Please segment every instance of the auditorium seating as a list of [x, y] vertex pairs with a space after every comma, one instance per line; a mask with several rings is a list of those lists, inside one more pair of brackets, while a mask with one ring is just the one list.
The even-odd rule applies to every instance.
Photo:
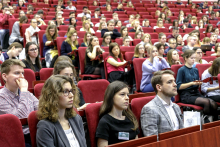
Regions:
[[41, 95], [41, 91], [44, 85], [44, 83], [39, 83], [35, 85], [34, 88], [34, 93], [35, 97], [39, 99], [40, 95]]
[[45, 80], [46, 81], [53, 73], [53, 68], [42, 68], [39, 73], [40, 75], [40, 80]]
[[202, 73], [212, 65], [213, 64], [196, 64], [196, 68], [198, 69], [199, 74], [199, 78], [202, 79]]
[[37, 114], [36, 116], [37, 111], [33, 111], [29, 114], [28, 118], [28, 122], [30, 133], [31, 139], [32, 147], [37, 147], [36, 143], [36, 139], [37, 125], [39, 121], [37, 118]]

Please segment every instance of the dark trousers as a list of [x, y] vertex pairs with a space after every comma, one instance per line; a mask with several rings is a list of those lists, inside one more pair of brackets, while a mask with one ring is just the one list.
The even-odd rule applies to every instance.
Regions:
[[31, 147], [31, 140], [30, 133], [28, 134], [24, 134], [25, 143], [25, 147]]

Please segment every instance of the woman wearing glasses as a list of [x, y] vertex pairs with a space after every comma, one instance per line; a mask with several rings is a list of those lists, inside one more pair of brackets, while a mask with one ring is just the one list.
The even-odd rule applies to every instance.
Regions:
[[35, 19], [31, 19], [31, 23], [30, 27], [27, 28], [25, 32], [26, 43], [27, 42], [33, 42], [37, 44], [39, 43], [38, 33], [40, 30], [37, 26], [37, 20]]
[[42, 95], [40, 96], [38, 109], [37, 114], [38, 119], [40, 120], [37, 125], [37, 129], [36, 138], [37, 146], [49, 146], [47, 147], [55, 146], [59, 147], [63, 146], [74, 147], [87, 147], [86, 143], [84, 130], [82, 118], [79, 116], [73, 108], [77, 106], [79, 102], [78, 97], [78, 91], [72, 79], [67, 76], [56, 75], [50, 77], [45, 83], [42, 90]]
[[37, 45], [35, 44], [37, 43], [32, 42], [28, 42], [25, 47], [25, 51], [26, 59], [23, 59], [22, 62], [27, 66], [25, 67], [31, 69], [35, 72], [39, 72], [42, 67], [41, 68], [41, 63], [39, 57], [39, 50]]

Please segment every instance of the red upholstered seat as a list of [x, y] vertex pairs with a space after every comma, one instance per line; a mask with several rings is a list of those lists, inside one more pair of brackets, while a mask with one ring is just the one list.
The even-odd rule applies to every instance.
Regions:
[[39, 73], [40, 75], [40, 80], [47, 80], [53, 73], [53, 68], [42, 68]]
[[216, 56], [204, 56], [201, 58], [207, 61], [207, 62], [214, 61], [216, 58]]
[[[104, 99], [104, 95], [105, 91], [107, 88], [109, 84], [109, 82], [107, 80], [103, 79], [99, 79], [97, 80], [82, 80], [78, 82], [78, 86], [81, 91], [82, 91], [83, 97], [86, 103], [94, 103], [98, 101], [99, 103], [99, 101], [103, 101]], [[89, 93], [88, 91], [89, 89]]]
[[146, 104], [152, 100], [155, 96], [150, 96], [148, 97], [136, 98], [131, 101], [131, 107], [132, 111], [136, 117], [139, 124], [139, 126], [140, 134], [137, 136], [141, 137], [143, 136], [141, 126], [140, 119], [141, 111], [145, 104]]
[[45, 34], [46, 30], [40, 30], [38, 34], [39, 38], [40, 46], [39, 44], [40, 48], [40, 56], [43, 57], [43, 45], [44, 47], [43, 40], [43, 35]]
[[213, 64], [196, 64], [196, 68], [198, 69], [199, 75], [200, 80], [202, 77], [201, 77], [203, 72], [211, 66]]
[[104, 67], [105, 75], [105, 79], [108, 80], [108, 76], [106, 64], [107, 57], [109, 56], [109, 52], [105, 52], [103, 53]]
[[13, 26], [16, 21], [18, 21], [18, 19], [9, 19], [8, 24], [9, 22], [9, 32], [11, 36], [12, 28]]
[[32, 145], [32, 147], [37, 147], [36, 143], [36, 139], [37, 125], [39, 121], [37, 118], [36, 113], [38, 111], [33, 111], [29, 114], [28, 118], [28, 122], [30, 133]]
[[99, 78], [102, 76], [98, 75], [88, 74], [84, 74], [85, 62], [85, 58], [86, 48], [88, 47], [79, 47], [78, 51], [79, 57], [80, 67], [81, 73], [78, 75], [81, 77], [82, 81], [85, 77], [87, 78], [91, 77], [89, 78]]
[[63, 42], [66, 38], [67, 37], [57, 37], [56, 41], [57, 39], [57, 46], [58, 54], [60, 57], [61, 53], [61, 46]]
[[86, 111], [86, 115], [88, 127], [89, 132], [90, 140], [91, 147], [96, 147], [96, 138], [95, 140], [96, 129], [98, 125], [99, 119], [99, 114], [100, 108], [102, 104], [103, 103], [94, 103], [87, 105], [86, 109], [85, 113]]
[[35, 97], [39, 99], [40, 95], [41, 95], [41, 91], [44, 85], [44, 83], [39, 83], [35, 85], [34, 88], [34, 93]]
[[19, 118], [14, 115], [10, 114], [2, 114], [4, 115], [0, 115], [0, 130], [1, 128], [0, 135], [0, 146], [3, 147], [25, 147], [25, 142], [23, 133], [22, 128], [21, 122], [20, 122]]

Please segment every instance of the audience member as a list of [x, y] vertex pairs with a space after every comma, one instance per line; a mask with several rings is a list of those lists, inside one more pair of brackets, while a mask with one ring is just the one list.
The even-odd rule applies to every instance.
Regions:
[[195, 56], [195, 61], [192, 67], [196, 67], [196, 64], [207, 64], [208, 62], [206, 60], [202, 59], [203, 53], [201, 49], [202, 48], [196, 47], [194, 47], [193, 50], [194, 50], [196, 55]]
[[115, 22], [119, 20], [118, 14], [117, 13], [113, 13], [112, 16], [113, 19], [110, 19], [114, 21], [114, 25], [115, 23]]
[[133, 15], [129, 15], [129, 20], [123, 22], [125, 23], [129, 23], [125, 25], [127, 26], [125, 27], [131, 27], [131, 25], [135, 18], [136, 17], [132, 14]]
[[186, 17], [183, 21], [183, 24], [180, 28], [184, 30], [187, 28], [193, 28], [189, 22], [189, 21]]
[[78, 91], [73, 81], [70, 77], [59, 75], [55, 75], [47, 79], [42, 90], [42, 95], [40, 96], [39, 107], [37, 112], [37, 116], [40, 121], [38, 122], [37, 127], [36, 140], [37, 146], [73, 146], [78, 147], [83, 146], [87, 146], [86, 143], [85, 135], [82, 118], [79, 116], [73, 108], [75, 108], [79, 105]]
[[22, 7], [26, 7], [24, 3], [26, 1], [22, 0], [18, 0], [18, 2], [17, 6], [21, 8]]
[[88, 32], [84, 35], [83, 44], [82, 42], [80, 46], [83, 47], [87, 47], [89, 45], [89, 41], [92, 36], [92, 34]]
[[69, 25], [74, 25], [72, 26], [76, 27], [76, 21], [75, 17], [70, 17], [69, 20]]
[[123, 4], [121, 3], [119, 3], [117, 7], [117, 9], [116, 7], [113, 11], [113, 13], [116, 11], [124, 11], [123, 8]]
[[179, 59], [179, 53], [176, 51], [178, 50], [172, 49], [168, 51], [167, 56], [167, 63], [168, 61], [170, 68], [172, 65], [176, 65], [181, 64], [180, 60]]
[[142, 37], [142, 41], [139, 43], [143, 45], [146, 43], [148, 43], [152, 44], [151, 39], [151, 35], [147, 33], [145, 33]]
[[63, 0], [58, 0], [58, 5], [54, 5], [53, 7], [55, 7], [60, 6], [61, 8], [61, 10], [66, 8], [65, 7], [63, 4]]
[[87, 20], [83, 22], [83, 25], [81, 29], [79, 30], [81, 31], [90, 32], [88, 33], [95, 34], [95, 32], [90, 26], [90, 24], [88, 20]]
[[168, 35], [167, 39], [174, 38], [176, 38], [177, 35], [179, 35], [179, 28], [177, 27], [173, 27], [172, 30], [172, 34], [170, 35]]
[[34, 19], [38, 20], [37, 21], [37, 26], [46, 25], [46, 24], [40, 17], [40, 15], [36, 14], [34, 15]]
[[106, 29], [107, 27], [107, 26], [106, 22], [101, 22], [99, 27], [98, 28], [96, 32], [101, 32], [102, 29]]
[[134, 39], [141, 39], [142, 37], [143, 32], [139, 31], [138, 31], [134, 33], [136, 34], [135, 35]]
[[154, 90], [151, 83], [150, 82], [154, 72], [161, 70], [165, 68], [170, 68], [169, 64], [166, 61], [163, 57], [159, 57], [158, 55], [158, 51], [156, 47], [154, 46], [152, 46], [148, 48], [147, 52], [150, 57], [143, 62], [142, 67], [142, 77], [141, 81], [140, 90], [145, 93], [148, 92], [153, 92]]
[[[1, 65], [1, 77], [6, 85], [1, 89], [0, 90], [0, 114], [12, 114], [16, 116], [20, 119], [25, 118], [27, 118], [29, 114], [33, 111], [37, 110], [38, 104], [38, 100], [33, 94], [28, 91], [28, 83], [26, 79], [24, 77], [24, 68], [25, 66], [22, 61], [15, 59], [10, 59], [6, 61]], [[27, 146], [31, 146], [31, 142], [29, 130], [28, 125], [24, 126], [23, 125], [23, 130], [25, 142], [26, 147]]]
[[217, 105], [213, 100], [206, 98], [199, 92], [199, 86], [204, 82], [200, 82], [199, 79], [199, 74], [198, 69], [193, 67], [194, 61], [195, 63], [195, 58], [196, 56], [194, 51], [192, 50], [186, 50], [183, 55], [182, 55], [185, 61], [185, 66], [181, 67], [178, 71], [176, 80], [178, 93], [181, 101], [182, 103], [189, 104], [198, 105], [203, 107], [204, 119], [205, 123], [209, 122], [207, 115], [213, 115], [216, 111], [218, 106]]
[[91, 18], [100, 18], [100, 8], [96, 8], [94, 14], [95, 15]]
[[137, 139], [140, 132], [138, 128], [138, 122], [136, 118], [132, 112], [129, 107], [129, 98], [128, 96], [129, 92], [129, 88], [125, 83], [118, 81], [114, 81], [116, 82], [110, 83], [105, 92], [104, 100], [102, 105], [100, 109], [100, 120], [96, 131], [97, 145], [99, 147], [103, 147], [128, 140]]
[[36, 44], [40, 43], [39, 42], [38, 33], [40, 30], [37, 26], [37, 20], [35, 19], [31, 19], [31, 23], [30, 27], [27, 28], [25, 34], [26, 39], [26, 43], [30, 42], [34, 42]]
[[140, 24], [139, 20], [134, 20], [132, 23], [133, 29], [129, 30], [129, 32], [135, 32], [139, 31], [143, 32], [143, 30]]
[[121, 37], [122, 39], [126, 37], [129, 37], [130, 40], [130, 41], [134, 41], [133, 40], [131, 37], [132, 36], [128, 36], [128, 31], [127, 27], [123, 26], [122, 26], [120, 30]]
[[165, 45], [165, 47], [170, 45], [167, 43], [166, 42], [166, 35], [163, 33], [159, 33], [158, 38], [159, 42], [155, 42], [154, 45], [159, 44], [157, 43], [161, 43]]
[[111, 20], [107, 22], [107, 29], [102, 29], [101, 32], [101, 37], [104, 38], [102, 37], [106, 34], [110, 34], [111, 35], [111, 39], [116, 39], [117, 37], [121, 37], [121, 35], [116, 28], [115, 30], [114, 27], [114, 21]]
[[154, 30], [158, 28], [165, 28], [163, 24], [163, 20], [160, 18], [158, 18], [157, 22], [157, 26], [154, 26], [153, 28]]
[[144, 19], [142, 23], [142, 27], [146, 27], [151, 28], [150, 23], [151, 22], [147, 19]]
[[166, 55], [169, 51], [169, 50], [173, 49], [177, 51], [178, 52], [181, 50], [176, 49], [177, 45], [176, 39], [172, 38], [170, 38], [168, 42], [169, 42], [169, 46], [164, 52]]
[[102, 43], [101, 47], [106, 47], [107, 46], [108, 47], [110, 45], [111, 41], [111, 35], [109, 34], [105, 34], [103, 37]]
[[105, 22], [106, 24], [106, 17], [102, 15], [100, 18], [100, 22], [95, 24], [95, 27], [99, 27], [100, 25], [100, 23]]
[[88, 19], [88, 17], [91, 18], [91, 14], [90, 16], [91, 12], [92, 11], [89, 11], [87, 6], [84, 6], [83, 9], [83, 13], [80, 13], [76, 16], [79, 17], [83, 17], [85, 15]]
[[154, 46], [157, 48], [158, 52], [158, 57], [165, 57], [164, 52], [165, 48], [164, 44], [159, 43]]
[[128, 46], [129, 48], [130, 44], [130, 40], [129, 37], [125, 37], [123, 38], [123, 42], [122, 46]]
[[215, 46], [215, 53], [211, 54], [211, 56], [220, 56], [220, 43], [216, 43]]
[[122, 26], [122, 22], [119, 20], [115, 22], [115, 27], [117, 27], [121, 28]]
[[211, 33], [210, 42], [211, 40], [210, 45], [215, 46], [217, 39], [217, 35], [213, 33], [212, 35]]
[[64, 23], [64, 19], [61, 14], [57, 14], [55, 23], [58, 28], [60, 25], [66, 25]]
[[196, 36], [194, 35], [195, 36], [190, 35], [192, 36], [188, 36], [187, 41], [187, 45], [182, 48], [182, 51], [185, 52], [187, 50], [192, 50], [194, 46], [196, 43]]
[[177, 44], [177, 46], [181, 46], [181, 47], [185, 45], [183, 44], [185, 44], [181, 35], [180, 34], [175, 37]]
[[72, 1], [67, 1], [67, 5], [69, 5], [65, 8], [68, 10], [76, 10], [76, 7], [74, 6], [72, 6]]

